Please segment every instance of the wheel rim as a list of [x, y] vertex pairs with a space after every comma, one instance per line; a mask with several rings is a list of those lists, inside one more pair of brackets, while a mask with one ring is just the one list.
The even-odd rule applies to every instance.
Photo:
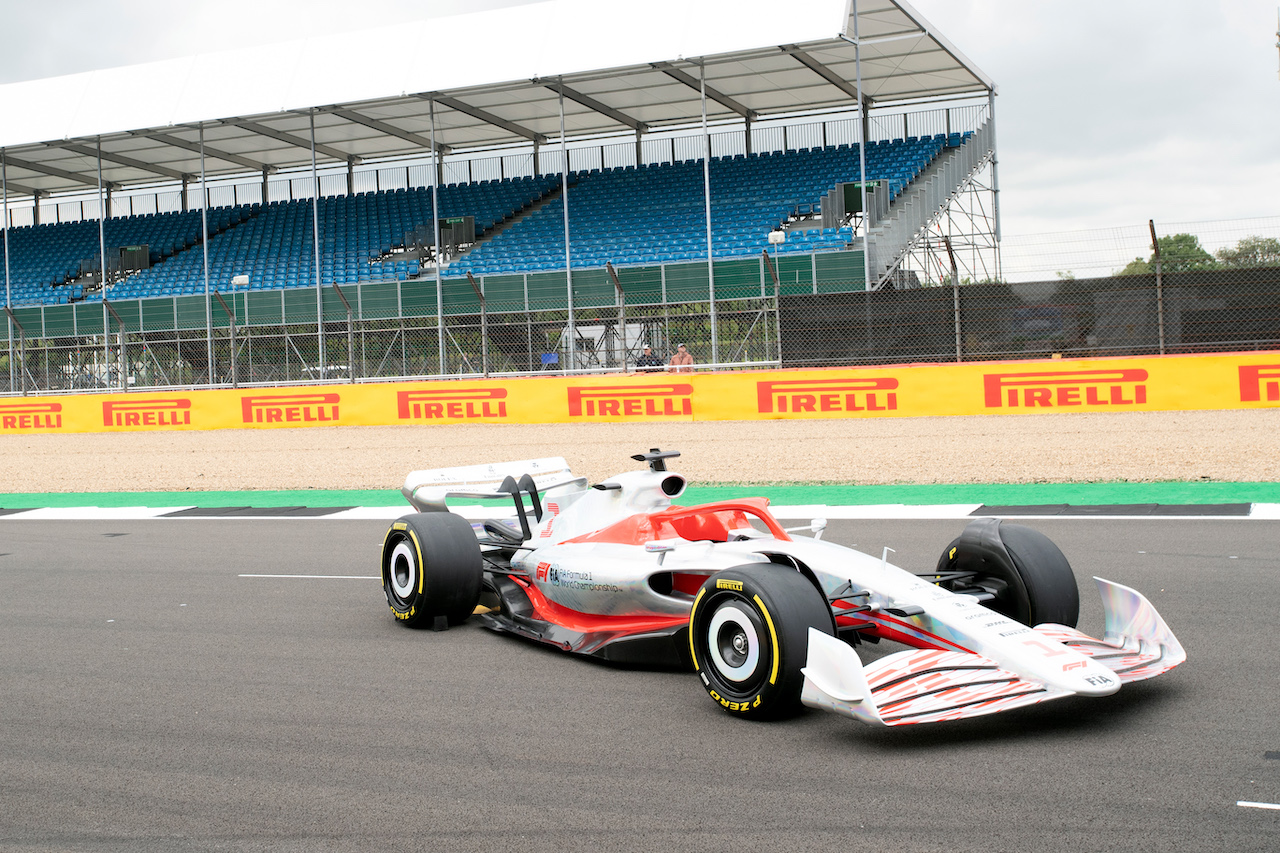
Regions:
[[756, 677], [760, 667], [762, 645], [759, 624], [753, 613], [748, 613], [736, 602], [730, 601], [723, 604], [716, 609], [708, 623], [706, 634], [708, 653], [718, 675], [737, 685], [742, 685]]
[[415, 553], [411, 543], [405, 539], [401, 539], [392, 549], [388, 562], [388, 580], [392, 594], [400, 602], [407, 603], [416, 591], [418, 584], [418, 570]]

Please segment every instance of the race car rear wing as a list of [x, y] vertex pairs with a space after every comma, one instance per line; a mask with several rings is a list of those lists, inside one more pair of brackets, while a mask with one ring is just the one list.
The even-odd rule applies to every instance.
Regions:
[[409, 473], [401, 490], [408, 502], [420, 512], [448, 512], [447, 499], [451, 497], [478, 499], [511, 499], [514, 493], [509, 485], [503, 486], [508, 478], [519, 483], [519, 491], [530, 495], [535, 516], [541, 516], [539, 495], [554, 490], [561, 492], [586, 490], [587, 479], [573, 474], [564, 458], [553, 457], [538, 459], [416, 471]]

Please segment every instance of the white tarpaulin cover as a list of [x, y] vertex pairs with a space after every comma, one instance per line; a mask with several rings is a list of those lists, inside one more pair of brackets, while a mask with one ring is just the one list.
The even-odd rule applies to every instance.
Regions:
[[[429, 101], [436, 99], [437, 141], [448, 150], [559, 138], [559, 84], [565, 87], [568, 136], [656, 130], [699, 117], [698, 62], [705, 57], [709, 116], [714, 120], [809, 112], [855, 105], [854, 27], [849, 0], [806, 0], [785, 5], [768, 0], [655, 0], [642, 4], [596, 0], [552, 1], [230, 51], [0, 86], [0, 144], [7, 152], [10, 192], [81, 190], [96, 183], [96, 161], [84, 151], [102, 139], [105, 181], [121, 185], [199, 172], [199, 155], [188, 148], [203, 121], [210, 175], [309, 163], [309, 111], [315, 107], [317, 148], [321, 160], [422, 153], [429, 130]], [[993, 90], [991, 82], [905, 3], [887, 0], [856, 3], [865, 96], [879, 103]]]

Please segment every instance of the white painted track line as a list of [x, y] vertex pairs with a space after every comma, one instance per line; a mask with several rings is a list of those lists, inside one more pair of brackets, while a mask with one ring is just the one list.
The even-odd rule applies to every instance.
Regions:
[[154, 518], [170, 513], [195, 508], [191, 505], [184, 506], [160, 507], [80, 507], [33, 509], [0, 517], [3, 520], [129, 520]]
[[413, 510], [407, 503], [402, 506], [382, 507], [357, 507], [347, 510], [340, 511], [323, 517], [327, 519], [352, 520], [393, 520]]
[[1236, 805], [1240, 807], [1274, 810], [1280, 810], [1280, 803], [1269, 803], [1245, 801], [1237, 801]]

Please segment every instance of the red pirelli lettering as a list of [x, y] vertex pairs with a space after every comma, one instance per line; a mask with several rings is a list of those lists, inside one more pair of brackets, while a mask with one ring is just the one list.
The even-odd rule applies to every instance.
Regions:
[[416, 420], [446, 417], [462, 419], [483, 418], [501, 419], [507, 416], [506, 399], [509, 393], [505, 387], [486, 387], [480, 388], [447, 386], [443, 387], [397, 392], [397, 418], [404, 420]]
[[570, 417], [644, 416], [654, 417], [692, 415], [692, 385], [685, 383], [608, 386], [572, 386], [567, 389], [568, 399], [567, 411]]
[[1146, 402], [1148, 371], [1138, 368], [1125, 368], [1112, 370], [1097, 370], [1034, 372], [983, 375], [985, 408], [1047, 408], [1085, 405], [1098, 406], [1140, 405]]
[[1242, 365], [1238, 367], [1239, 397], [1241, 402], [1261, 402], [1264, 398], [1268, 402], [1280, 402], [1280, 364], [1268, 364], [1264, 365]]

